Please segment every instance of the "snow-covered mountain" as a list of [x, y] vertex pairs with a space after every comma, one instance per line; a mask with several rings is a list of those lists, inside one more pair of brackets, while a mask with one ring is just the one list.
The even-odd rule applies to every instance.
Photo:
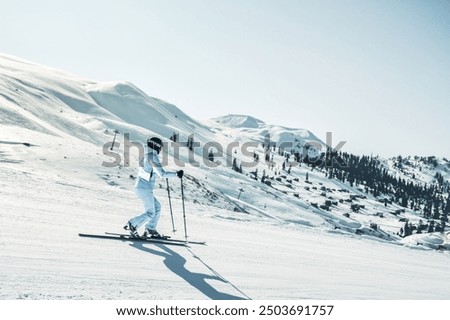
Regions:
[[290, 144], [292, 149], [300, 151], [304, 145], [311, 142], [315, 142], [319, 146], [325, 148], [325, 144], [311, 132], [305, 129], [286, 128], [282, 126], [266, 124], [263, 121], [247, 115], [229, 115], [212, 119], [215, 122], [223, 126], [235, 130], [231, 130], [232, 134], [235, 138], [239, 138], [246, 141], [264, 142], [265, 140], [269, 140], [276, 145], [279, 146], [283, 144]]
[[167, 137], [175, 129], [187, 135], [197, 130], [199, 135], [208, 129], [188, 116], [175, 106], [155, 98], [150, 97], [130, 83], [122, 82], [97, 83], [83, 79], [42, 66], [8, 56], [1, 55], [1, 76], [2, 91], [1, 95], [4, 100], [2, 107], [2, 124], [14, 124], [21, 123], [23, 127], [45, 133], [50, 133], [58, 135], [69, 135], [82, 140], [100, 144], [105, 142], [105, 130], [112, 127], [142, 138], [148, 135], [150, 131]]
[[[426, 224], [427, 220], [414, 208], [405, 208], [393, 201], [384, 201], [388, 194], [374, 196], [362, 186], [328, 176], [326, 169], [293, 162], [294, 154], [305, 155], [305, 145], [326, 146], [309, 130], [270, 125], [250, 116], [233, 115], [207, 120], [195, 120], [172, 104], [149, 96], [130, 82], [99, 83], [0, 53], [0, 222], [6, 227], [0, 237], [0, 298], [195, 299], [199, 298], [226, 299], [372, 298], [377, 299], [450, 298], [450, 289], [441, 284], [450, 279], [446, 270], [449, 260], [450, 239], [446, 228], [443, 232], [415, 233], [406, 237], [398, 236], [406, 221], [413, 225]], [[186, 173], [185, 186], [188, 233], [191, 239], [207, 240], [209, 246], [186, 249], [160, 245], [79, 238], [78, 233], [119, 232], [127, 220], [143, 210], [132, 189], [139, 159], [139, 144], [154, 135], [161, 136], [168, 146], [164, 157], [172, 169], [182, 167]], [[387, 172], [404, 180], [437, 186], [437, 179], [449, 183], [449, 162], [444, 159], [410, 157], [402, 159], [377, 159]], [[156, 194], [164, 206], [159, 231], [177, 237], [183, 236], [179, 179], [170, 181], [177, 232], [173, 234], [165, 181], [160, 180]], [[191, 150], [185, 146], [190, 139], [199, 144]], [[281, 151], [277, 147], [286, 143], [293, 146]], [[273, 145], [265, 144], [268, 135]], [[114, 150], [108, 150], [114, 138]]]

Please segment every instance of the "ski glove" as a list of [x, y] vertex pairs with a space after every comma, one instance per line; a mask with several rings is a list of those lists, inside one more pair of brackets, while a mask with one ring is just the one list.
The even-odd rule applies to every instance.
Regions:
[[179, 170], [178, 172], [177, 170], [177, 175], [181, 180], [182, 176], [183, 178], [184, 172], [183, 170]]

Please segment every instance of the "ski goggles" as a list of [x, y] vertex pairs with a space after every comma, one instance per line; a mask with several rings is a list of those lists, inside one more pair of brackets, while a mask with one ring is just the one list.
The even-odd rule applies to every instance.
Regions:
[[162, 145], [156, 142], [152, 141], [150, 141], [150, 145], [151, 144], [153, 148], [160, 150], [162, 149]]

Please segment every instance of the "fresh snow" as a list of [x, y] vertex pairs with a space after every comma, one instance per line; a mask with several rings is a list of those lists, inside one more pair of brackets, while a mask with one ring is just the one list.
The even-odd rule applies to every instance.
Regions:
[[[191, 154], [186, 148], [180, 148], [180, 159], [185, 162], [192, 157], [200, 166], [185, 165], [185, 183], [187, 230], [190, 240], [207, 240], [207, 246], [178, 247], [138, 242], [79, 238], [78, 233], [120, 232], [129, 218], [142, 212], [142, 206], [134, 193], [133, 186], [138, 164], [138, 148], [125, 144], [123, 133], [129, 133], [131, 142], [143, 142], [149, 135], [160, 135], [166, 140], [176, 131], [184, 142], [191, 133], [201, 145], [214, 141], [225, 147], [232, 142], [262, 142], [267, 132], [276, 143], [291, 141], [303, 145], [311, 141], [324, 144], [307, 130], [270, 125], [249, 116], [229, 116], [203, 121], [193, 119], [174, 105], [149, 96], [131, 83], [123, 82], [98, 83], [0, 53], [0, 222], [3, 227], [0, 237], [0, 299], [450, 299], [450, 290], [446, 284], [450, 281], [449, 264], [449, 235], [444, 233], [416, 235], [402, 239], [396, 235], [402, 225], [392, 212], [401, 208], [394, 205], [387, 206], [370, 196], [358, 201], [366, 207], [359, 213], [353, 213], [345, 201], [350, 195], [365, 195], [358, 188], [327, 179], [322, 172], [301, 166], [293, 168], [291, 175], [281, 181], [273, 180], [270, 187], [252, 179], [249, 168], [244, 176], [223, 165], [211, 168], [200, 149]], [[170, 183], [177, 233], [172, 232], [165, 180], [159, 179], [155, 193], [164, 208], [158, 230], [181, 240], [184, 236], [179, 179], [170, 179]], [[124, 162], [114, 167], [102, 166], [102, 162], [110, 162], [112, 158], [103, 154], [103, 145], [113, 140], [114, 130], [119, 130], [114, 150], [122, 154], [128, 147], [131, 151], [129, 166]], [[253, 157], [233, 149], [215, 160], [224, 163], [236, 157], [240, 163]], [[340, 203], [328, 212], [313, 206], [325, 201], [324, 193]], [[257, 167], [260, 177], [263, 171], [273, 175], [264, 162], [261, 145], [249, 150], [261, 156]], [[402, 215], [414, 222], [422, 219], [408, 208]], [[422, 181], [431, 181], [433, 172], [425, 169], [420, 172]], [[177, 169], [172, 159], [174, 150], [170, 149], [169, 168]], [[280, 170], [282, 157], [274, 154], [274, 160]], [[368, 227], [374, 222], [382, 228], [376, 231]], [[305, 183], [306, 172], [312, 184]], [[385, 165], [394, 170], [389, 161]]]

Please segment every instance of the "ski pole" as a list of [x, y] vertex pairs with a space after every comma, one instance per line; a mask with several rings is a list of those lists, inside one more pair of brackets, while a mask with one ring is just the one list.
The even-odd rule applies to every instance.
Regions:
[[169, 184], [168, 178], [166, 178], [167, 189], [169, 202], [170, 211], [172, 223], [173, 228], [173, 232], [176, 232], [177, 230], [175, 228], [173, 213], [171, 199], [170, 189]]
[[184, 193], [183, 178], [181, 178], [181, 188], [182, 204], [183, 214], [184, 224], [185, 238], [187, 242], [188, 235], [187, 237], [187, 232], [186, 215], [185, 210]]

